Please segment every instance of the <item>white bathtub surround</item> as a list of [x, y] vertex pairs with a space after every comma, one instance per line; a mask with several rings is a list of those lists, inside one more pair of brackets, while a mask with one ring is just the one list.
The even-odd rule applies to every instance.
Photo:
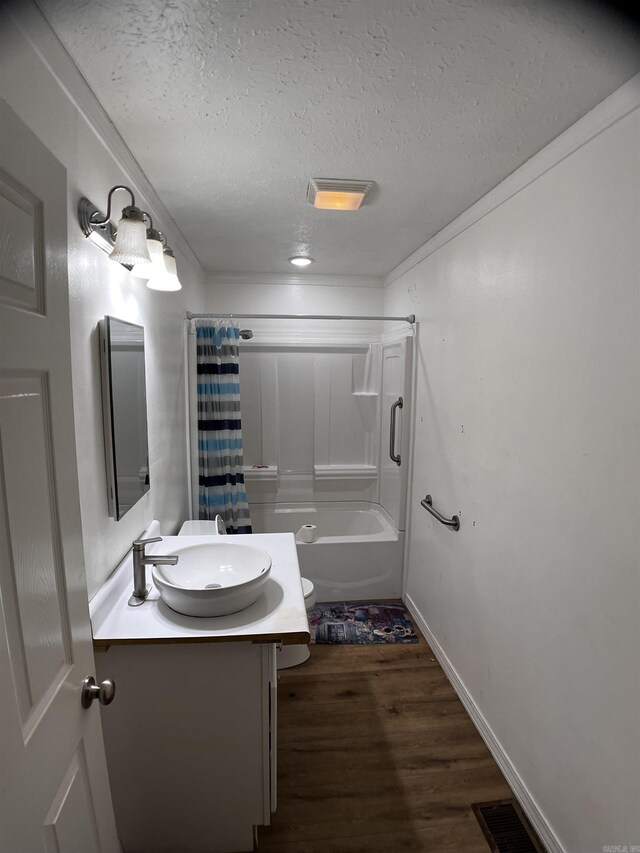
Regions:
[[364, 375], [361, 384], [358, 383], [359, 376], [355, 376], [353, 381], [354, 389], [353, 394], [359, 396], [376, 396], [380, 393], [382, 362], [382, 347], [380, 343], [373, 343], [368, 346], [366, 356], [364, 370]]
[[339, 465], [336, 464], [332, 465], [313, 465], [313, 475], [315, 480], [351, 480], [355, 481], [370, 480], [376, 480], [378, 476], [378, 469], [376, 465], [360, 464], [351, 464]]
[[[394, 326], [389, 341], [369, 343], [352, 336], [345, 342], [335, 331], [335, 322], [317, 321], [326, 327], [324, 339], [307, 336], [297, 344], [288, 339], [287, 325], [297, 328], [298, 321], [276, 321], [282, 339], [264, 340], [258, 335], [240, 345], [240, 379], [243, 416], [244, 474], [249, 503], [362, 500], [381, 503], [403, 529], [406, 494], [406, 467], [399, 468], [389, 460], [390, 405], [402, 395], [405, 408], [398, 414], [394, 447], [406, 456], [409, 444], [408, 419], [411, 396], [411, 368], [413, 328], [405, 322], [402, 336]], [[194, 389], [190, 380], [190, 398], [192, 494], [192, 516], [197, 509], [196, 470], [198, 451], [195, 433], [197, 418]], [[188, 336], [189, 361], [195, 361], [195, 345], [192, 336]], [[234, 311], [241, 313], [241, 299]], [[365, 384], [372, 391], [361, 394]]]
[[278, 477], [278, 465], [260, 464], [254, 464], [252, 465], [245, 465], [243, 468], [243, 472], [245, 480], [257, 482], [270, 480], [275, 481]]
[[397, 410], [394, 452], [406, 458], [409, 447], [409, 416], [411, 404], [411, 366], [414, 330], [407, 326], [400, 337], [395, 333], [391, 340], [370, 345], [308, 342], [304, 345], [251, 342], [241, 345], [240, 371], [244, 418], [245, 480], [250, 503], [341, 501], [367, 501], [382, 504], [400, 529], [404, 528], [407, 465], [398, 467], [390, 458], [390, 413], [392, 404], [402, 397], [403, 407]]
[[397, 530], [390, 516], [379, 505], [363, 502], [308, 504], [258, 504], [251, 507], [254, 530], [261, 532], [297, 532], [305, 525], [314, 525], [316, 537], [312, 543], [306, 543], [297, 538], [297, 546], [301, 573], [314, 583], [318, 601], [359, 600], [400, 597], [402, 589], [402, 558], [405, 534]]
[[[385, 300], [387, 314], [415, 312], [420, 325], [407, 572], [407, 600], [469, 710], [550, 851], [600, 853], [605, 846], [640, 844], [639, 620], [640, 414], [640, 363], [638, 357], [640, 318], [640, 170], [640, 81], [637, 77], [561, 136], [392, 273]], [[428, 491], [445, 514], [460, 514], [461, 532], [452, 534], [419, 506]]]
[[[251, 320], [254, 338], [240, 345], [240, 374], [242, 390], [245, 481], [251, 507], [263, 503], [300, 503], [362, 501], [381, 504], [403, 530], [407, 470], [389, 462], [389, 410], [392, 402], [403, 395], [406, 407], [398, 416], [397, 443], [405, 457], [409, 446], [409, 419], [411, 396], [412, 327], [406, 323], [355, 321]], [[272, 276], [212, 275], [207, 310], [221, 312], [382, 315], [383, 292], [379, 278], [335, 276]]]

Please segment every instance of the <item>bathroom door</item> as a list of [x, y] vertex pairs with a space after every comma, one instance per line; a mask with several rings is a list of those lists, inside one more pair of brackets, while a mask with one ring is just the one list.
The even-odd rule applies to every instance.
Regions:
[[[407, 337], [397, 342], [384, 344], [382, 348], [382, 375], [381, 414], [382, 420], [380, 458], [380, 504], [393, 519], [398, 530], [405, 530], [406, 499], [408, 468], [410, 398], [412, 338]], [[400, 457], [400, 465], [390, 457], [392, 452], [395, 457]], [[402, 406], [398, 404], [402, 397]]]
[[[81, 708], [81, 683], [94, 669], [83, 554], [72, 395], [67, 272], [67, 197], [66, 170], [0, 99], [0, 683], [0, 846], [9, 853], [118, 853], [120, 849], [110, 795], [98, 707]], [[91, 341], [78, 342], [88, 352]]]

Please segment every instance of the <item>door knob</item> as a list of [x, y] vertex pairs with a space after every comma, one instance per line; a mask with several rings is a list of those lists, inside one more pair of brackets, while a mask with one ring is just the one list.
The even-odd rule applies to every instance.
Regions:
[[84, 680], [82, 686], [81, 704], [83, 708], [89, 708], [96, 697], [101, 705], [107, 705], [111, 703], [115, 696], [116, 686], [114, 681], [110, 679], [106, 679], [98, 685], [93, 676], [87, 676]]

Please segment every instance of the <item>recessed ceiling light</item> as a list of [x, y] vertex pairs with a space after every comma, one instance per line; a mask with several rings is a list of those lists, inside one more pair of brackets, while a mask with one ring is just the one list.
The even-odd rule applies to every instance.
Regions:
[[300, 256], [297, 256], [289, 258], [290, 263], [300, 267], [305, 267], [310, 265], [314, 260], [313, 258]]
[[337, 210], [347, 210], [351, 211], [358, 210], [362, 204], [366, 195], [376, 184], [372, 181], [362, 181], [346, 179], [332, 179], [314, 178], [309, 181], [307, 192], [307, 201], [318, 209]]

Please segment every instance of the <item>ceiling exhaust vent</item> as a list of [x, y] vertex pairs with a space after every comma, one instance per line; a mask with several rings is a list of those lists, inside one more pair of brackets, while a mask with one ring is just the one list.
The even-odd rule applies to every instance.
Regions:
[[472, 804], [472, 808], [488, 843], [492, 853], [546, 853], [544, 849], [517, 803], [512, 800], [502, 800], [493, 802]]
[[307, 192], [307, 201], [318, 209], [355, 211], [359, 209], [368, 193], [375, 187], [375, 182], [346, 179], [336, 179], [314, 178], [309, 181]]

